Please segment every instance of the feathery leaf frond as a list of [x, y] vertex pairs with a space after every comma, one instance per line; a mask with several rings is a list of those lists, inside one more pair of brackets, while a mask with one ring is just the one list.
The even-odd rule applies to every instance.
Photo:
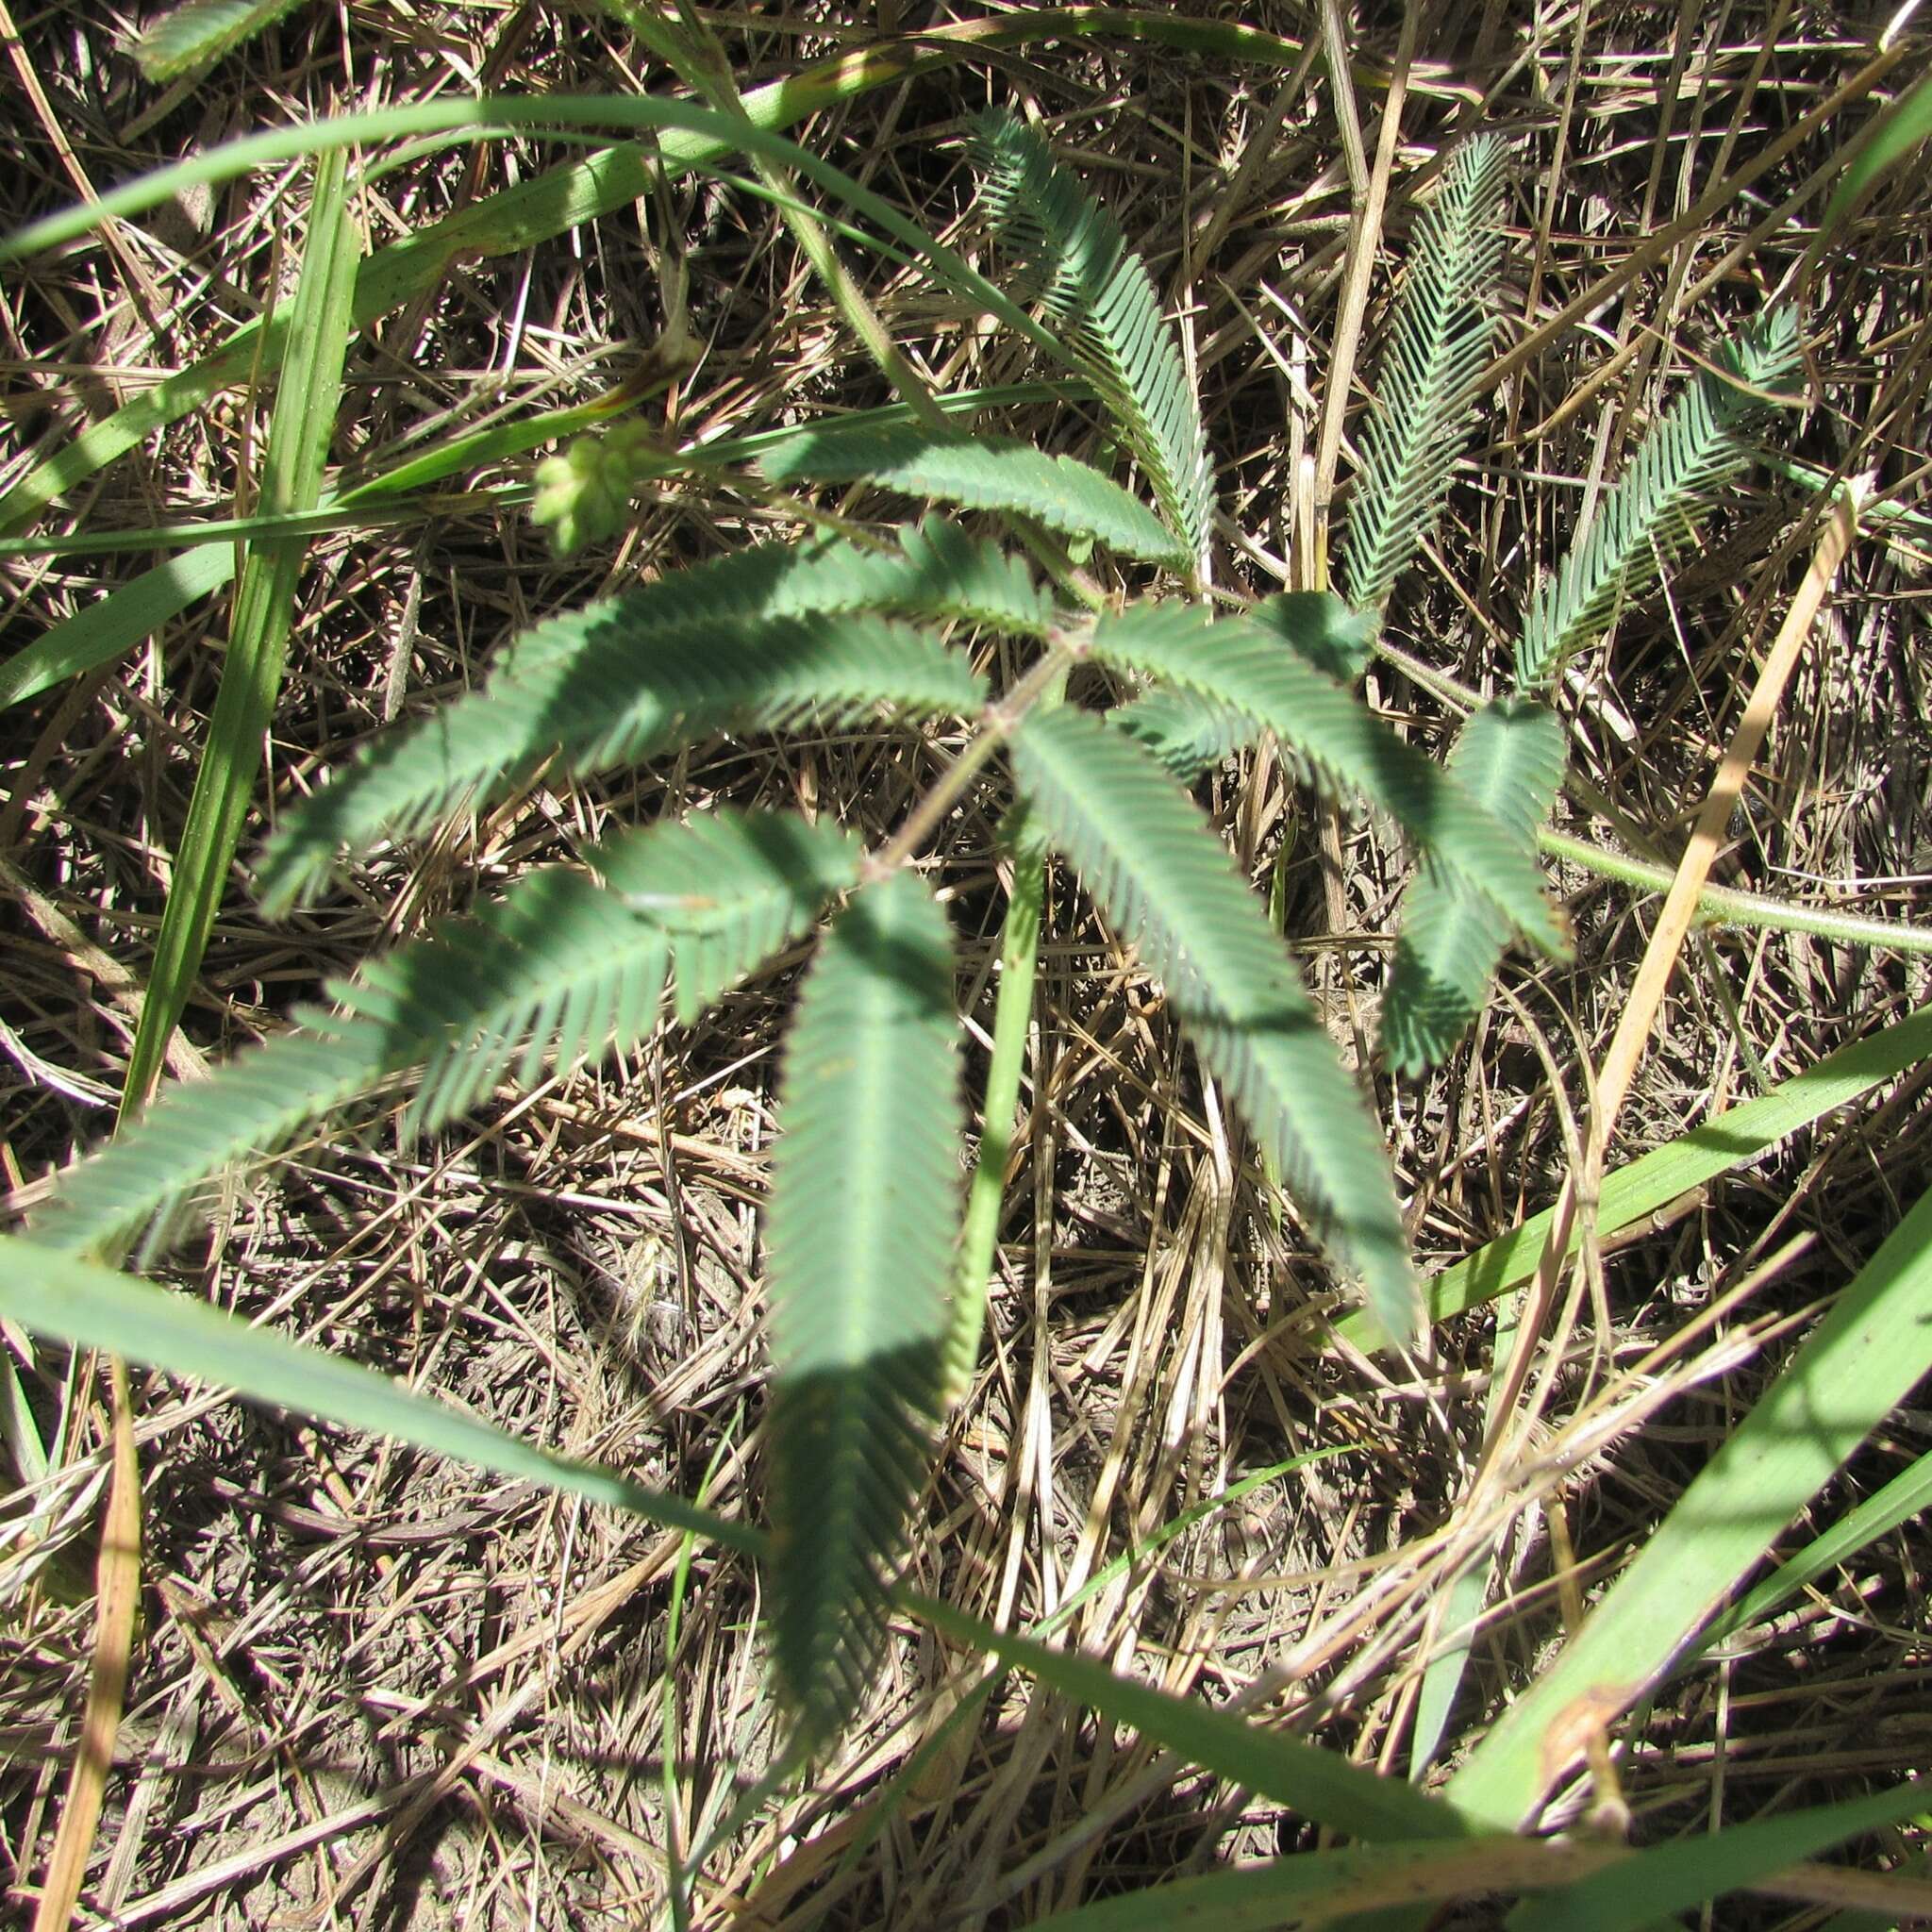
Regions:
[[[1505, 944], [1489, 903], [1458, 877], [1426, 860], [1405, 892], [1401, 927], [1381, 1014], [1382, 1043], [1392, 1070], [1416, 1075], [1444, 1058], [1479, 1013]], [[1525, 699], [1507, 699], [1484, 707], [1466, 722], [1446, 769], [1527, 854], [1534, 854], [1536, 833], [1554, 807], [1565, 766], [1566, 740], [1561, 721], [1546, 706]]]
[[1184, 785], [1191, 786], [1212, 767], [1256, 745], [1263, 729], [1250, 714], [1215, 702], [1190, 691], [1158, 688], [1105, 714], [1108, 722], [1147, 748]]
[[1147, 751], [1093, 717], [1063, 706], [1030, 712], [1012, 740], [1013, 767], [1022, 791], [1054, 845], [1069, 858], [1120, 936], [1136, 946], [1170, 991], [1206, 1068], [1227, 1088], [1319, 1235], [1362, 1273], [1376, 1317], [1397, 1341], [1416, 1333], [1420, 1304], [1378, 1129], [1316, 1013], [1291, 960], [1210, 826]]
[[1496, 277], [1503, 239], [1497, 208], [1507, 173], [1507, 147], [1499, 136], [1482, 135], [1466, 142], [1453, 153], [1437, 193], [1418, 223], [1414, 250], [1397, 294], [1380, 371], [1381, 392], [1361, 431], [1362, 463], [1352, 492], [1336, 582], [1349, 604], [1359, 609], [1378, 608], [1428, 532], [1448, 489], [1453, 466], [1466, 441], [1475, 388], [1489, 361], [1494, 321], [1486, 302]]
[[902, 872], [859, 891], [827, 932], [804, 986], [787, 1049], [767, 1228], [774, 1376], [769, 1422], [774, 1653], [779, 1681], [809, 1740], [831, 1736], [858, 1704], [882, 1641], [885, 1582], [926, 1468], [928, 1429], [937, 1410], [959, 1202], [961, 1121], [954, 1047], [957, 1024], [950, 935], [943, 916], [917, 875]]
[[1052, 456], [1013, 439], [937, 434], [912, 425], [846, 430], [832, 427], [795, 437], [762, 459], [761, 468], [774, 482], [872, 482], [884, 489], [980, 509], [1009, 511], [1027, 517], [1066, 537], [1091, 537], [1123, 555], [1186, 569], [1191, 561], [1155, 514], [1108, 477], [1067, 456]]
[[1774, 393], [1797, 370], [1799, 356], [1795, 310], [1781, 305], [1731, 340], [1651, 428], [1619, 481], [1603, 498], [1588, 531], [1538, 590], [1516, 652], [1517, 686], [1526, 693], [1547, 687], [1567, 658], [1607, 627], [1621, 602], [1650, 577], [1660, 558], [1693, 539], [1695, 517], [1753, 455], [1755, 430], [1776, 405]]
[[1548, 951], [1565, 951], [1564, 936], [1543, 894], [1541, 874], [1532, 857], [1509, 844], [1490, 816], [1433, 763], [1381, 724], [1357, 698], [1282, 646], [1274, 633], [1238, 617], [1213, 622], [1197, 607], [1173, 602], [1136, 605], [1096, 625], [1091, 643], [1092, 656], [1197, 692], [1214, 703], [1246, 712], [1306, 759], [1331, 783], [1357, 790], [1400, 822], [1424, 850], [1465, 878], [1519, 929]]
[[393, 1075], [420, 1066], [425, 1074], [406, 1117], [406, 1132], [432, 1130], [470, 1108], [502, 1078], [533, 1079], [547, 1058], [560, 1069], [646, 1038], [657, 1023], [669, 958], [676, 956], [681, 1008], [700, 987], [713, 996], [805, 930], [825, 902], [857, 876], [859, 846], [837, 826], [723, 812], [624, 834], [587, 855], [610, 889], [575, 871], [550, 867], [522, 878], [502, 900], [368, 964], [354, 981], [330, 985], [341, 1010], [299, 1012], [297, 1029], [237, 1058], [208, 1079], [168, 1088], [134, 1126], [62, 1178], [34, 1238], [75, 1252], [136, 1233], [230, 1163], [272, 1151], [307, 1124]]
[[831, 724], [862, 719], [885, 708], [911, 716], [974, 711], [985, 690], [964, 660], [924, 631], [867, 613], [852, 612], [748, 620], [730, 615], [660, 627], [622, 598], [544, 625], [545, 640], [520, 658], [515, 651], [486, 686], [405, 730], [377, 739], [323, 791], [286, 819], [264, 856], [261, 886], [265, 904], [282, 908], [319, 881], [339, 847], [363, 848], [381, 836], [407, 836], [471, 798], [496, 795], [525, 780], [553, 757], [574, 776], [619, 766], [661, 747], [731, 728], [776, 728], [809, 717]]
[[209, 64], [292, 10], [296, 0], [184, 0], [149, 26], [133, 46], [134, 57], [147, 81], [167, 83]]
[[1204, 553], [1213, 508], [1213, 479], [1195, 396], [1143, 262], [1127, 248], [1118, 226], [1055, 161], [1045, 141], [1008, 112], [991, 109], [974, 124], [974, 156], [984, 174], [981, 196], [996, 232], [1018, 257], [1030, 287], [1055, 324], [1065, 331], [1071, 360], [1091, 381], [1115, 421], [1193, 570]]

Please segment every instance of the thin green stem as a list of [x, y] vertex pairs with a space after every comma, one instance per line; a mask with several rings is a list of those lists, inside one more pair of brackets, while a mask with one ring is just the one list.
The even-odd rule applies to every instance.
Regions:
[[1045, 889], [1045, 853], [1036, 839], [1020, 843], [1002, 936], [991, 1057], [983, 1095], [983, 1124], [961, 1230], [952, 1326], [946, 1343], [943, 1399], [948, 1407], [961, 1400], [971, 1383], [982, 1331], [1008, 1161], [1015, 1138], [1016, 1114], [1033, 1001]]
[[[1932, 953], [1932, 930], [1885, 920], [1796, 905], [1732, 889], [1707, 886], [1698, 897], [1698, 917], [1707, 924], [1792, 931], [1850, 944], [1878, 945], [1908, 953]], [[1610, 879], [1649, 891], [1668, 892], [1674, 875], [1669, 868], [1641, 861], [1566, 836], [1545, 827], [1538, 831], [1538, 844], [1546, 853]]]

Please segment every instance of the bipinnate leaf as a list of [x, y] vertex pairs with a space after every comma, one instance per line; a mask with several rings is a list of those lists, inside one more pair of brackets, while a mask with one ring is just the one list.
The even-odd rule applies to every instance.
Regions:
[[1105, 475], [1067, 456], [1053, 456], [1010, 439], [941, 434], [913, 425], [842, 430], [835, 426], [795, 437], [762, 458], [761, 469], [779, 483], [870, 481], [885, 489], [973, 508], [1014, 512], [1069, 538], [1091, 537], [1123, 555], [1185, 569], [1190, 561], [1178, 549], [1176, 539], [1147, 508]]
[[[1392, 1070], [1416, 1074], [1444, 1058], [1480, 1012], [1506, 941], [1489, 902], [1460, 878], [1426, 858], [1405, 893], [1400, 932], [1381, 1015], [1381, 1040]], [[1545, 706], [1527, 699], [1506, 699], [1485, 707], [1467, 720], [1446, 768], [1471, 797], [1487, 808], [1522, 853], [1534, 855], [1536, 834], [1555, 805], [1565, 767], [1566, 739], [1561, 721]]]
[[1515, 654], [1518, 690], [1534, 693], [1554, 680], [1565, 659], [1607, 626], [1621, 602], [1650, 579], [1661, 558], [1692, 540], [1696, 517], [1707, 508], [1721, 487], [1746, 465], [1753, 453], [1755, 430], [1778, 404], [1777, 391], [1792, 379], [1800, 363], [1795, 309], [1784, 305], [1770, 311], [1720, 348], [1707, 368], [1683, 391], [1644, 438], [1621, 478], [1604, 497], [1588, 530], [1536, 592]]
[[[1175, 775], [1191, 785], [1214, 764], [1256, 745], [1265, 729], [1256, 717], [1194, 691], [1169, 686], [1156, 689], [1108, 714], [1109, 722], [1148, 746]], [[1317, 591], [1277, 592], [1257, 602], [1245, 614], [1249, 622], [1267, 631], [1316, 671], [1344, 687], [1357, 681], [1370, 659], [1375, 623], [1373, 615], [1350, 610], [1337, 598]], [[1291, 747], [1290, 758], [1300, 763]]]
[[1143, 262], [1125, 244], [1118, 226], [1055, 161], [1045, 141], [1008, 112], [991, 109], [974, 125], [974, 158], [983, 172], [982, 201], [1003, 243], [1017, 256], [1029, 290], [1065, 337], [1070, 363], [1088, 376], [1117, 425], [1192, 568], [1204, 554], [1213, 508], [1213, 481], [1196, 397]]
[[1061, 706], [1031, 711], [1012, 740], [1013, 768], [1024, 796], [1052, 842], [1071, 860], [1111, 924], [1165, 984], [1205, 1067], [1226, 1087], [1315, 1230], [1361, 1274], [1376, 1315], [1391, 1338], [1404, 1341], [1418, 1332], [1420, 1302], [1378, 1128], [1315, 1011], [1291, 958], [1208, 823], [1147, 750], [1091, 715]]
[[1379, 372], [1380, 392], [1361, 432], [1362, 464], [1352, 491], [1336, 581], [1346, 602], [1359, 609], [1378, 608], [1433, 525], [1447, 491], [1454, 464], [1466, 443], [1476, 388], [1490, 359], [1494, 319], [1487, 300], [1496, 279], [1503, 237], [1497, 215], [1507, 171], [1507, 146], [1498, 135], [1479, 135], [1462, 143], [1449, 158], [1438, 192], [1417, 225], [1414, 248], [1396, 296]]
[[367, 964], [354, 980], [330, 985], [340, 1009], [298, 1011], [298, 1027], [236, 1058], [207, 1080], [173, 1086], [99, 1154], [65, 1174], [33, 1231], [36, 1241], [77, 1253], [137, 1233], [228, 1164], [267, 1154], [308, 1124], [400, 1073], [424, 1070], [404, 1131], [432, 1130], [476, 1104], [503, 1078], [534, 1079], [546, 1061], [566, 1072], [584, 1058], [632, 1046], [656, 1027], [668, 962], [675, 957], [683, 1006], [700, 986], [713, 996], [807, 929], [825, 902], [856, 877], [859, 846], [834, 824], [723, 812], [625, 833], [586, 855], [608, 886], [574, 870], [544, 868], [519, 880], [501, 901]]
[[1501, 835], [1493, 818], [1454, 780], [1378, 722], [1359, 699], [1282, 645], [1273, 631], [1238, 617], [1213, 621], [1200, 608], [1172, 600], [1134, 605], [1096, 625], [1091, 647], [1093, 657], [1197, 693], [1217, 705], [1246, 713], [1305, 758], [1326, 782], [1358, 791], [1395, 818], [1426, 854], [1471, 884], [1511, 924], [1547, 951], [1566, 951], [1565, 938], [1545, 897], [1534, 855]]
[[146, 80], [166, 83], [209, 64], [291, 11], [296, 0], [183, 0], [145, 30], [132, 50]]
[[928, 1431], [937, 1409], [959, 1204], [961, 1118], [954, 1048], [957, 1025], [950, 937], [944, 917], [917, 875], [904, 872], [861, 889], [828, 930], [803, 989], [787, 1050], [766, 1232], [774, 1374], [768, 1422], [773, 1649], [778, 1682], [808, 1741], [831, 1737], [858, 1704], [882, 1641], [886, 1584], [926, 1466]]
[[865, 612], [842, 612], [749, 619], [729, 615], [667, 625], [623, 598], [549, 622], [527, 650], [515, 650], [481, 691], [458, 699], [411, 727], [378, 738], [314, 798], [287, 817], [263, 857], [261, 891], [270, 909], [283, 908], [319, 883], [338, 848], [364, 849], [380, 837], [408, 836], [466, 802], [496, 796], [526, 781], [551, 759], [575, 776], [617, 767], [658, 749], [731, 728], [774, 728], [810, 719], [824, 723], [856, 722], [886, 710], [913, 716], [974, 711], [985, 689], [964, 660], [924, 631]]

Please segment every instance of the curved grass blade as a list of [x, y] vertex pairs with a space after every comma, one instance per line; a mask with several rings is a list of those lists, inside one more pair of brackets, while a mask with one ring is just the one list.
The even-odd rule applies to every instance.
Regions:
[[10, 1235], [0, 1234], [0, 1314], [39, 1334], [75, 1347], [99, 1349], [176, 1375], [236, 1389], [245, 1399], [316, 1420], [386, 1436], [490, 1472], [618, 1508], [752, 1555], [765, 1542], [757, 1530], [596, 1467], [550, 1454], [378, 1373], [319, 1348], [304, 1345], [184, 1295]]
[[1060, 707], [1030, 712], [1011, 741], [1015, 774], [1047, 837], [1071, 859], [1121, 938], [1136, 945], [1174, 999], [1205, 1067], [1225, 1085], [1318, 1233], [1362, 1274], [1375, 1316], [1398, 1341], [1415, 1334], [1421, 1307], [1379, 1132], [1265, 912], [1203, 817], [1149, 753], [1091, 715]]
[[1015, 512], [1067, 537], [1091, 537], [1119, 553], [1151, 562], [1187, 565], [1174, 538], [1146, 508], [1103, 475], [1066, 456], [1053, 456], [1012, 440], [989, 437], [942, 438], [921, 428], [848, 430], [832, 427], [802, 435], [764, 458], [759, 467], [777, 483], [872, 481], [878, 487], [974, 508]]
[[1195, 607], [1171, 601], [1135, 605], [1097, 625], [1090, 646], [1094, 657], [1192, 691], [1254, 717], [1332, 783], [1358, 791], [1398, 820], [1425, 852], [1464, 878], [1516, 927], [1549, 952], [1567, 952], [1564, 935], [1544, 895], [1533, 851], [1517, 849], [1490, 814], [1425, 758], [1377, 722], [1363, 703], [1280, 643], [1270, 630], [1237, 618], [1214, 622]]
[[[1460, 878], [1426, 859], [1405, 893], [1400, 933], [1381, 1014], [1382, 1041], [1391, 1069], [1413, 1075], [1444, 1059], [1479, 1013], [1505, 946], [1490, 902]], [[1447, 761], [1446, 772], [1476, 804], [1488, 811], [1525, 857], [1535, 854], [1536, 832], [1554, 808], [1566, 763], [1567, 739], [1561, 721], [1546, 707], [1534, 701], [1510, 699], [1486, 706], [1468, 719]]]
[[213, 543], [191, 548], [141, 574], [50, 629], [0, 663], [0, 710], [36, 695], [58, 683], [106, 664], [126, 652], [199, 598], [231, 581], [235, 571], [235, 546]]
[[[1793, 1132], [1858, 1099], [1884, 1081], [1932, 1057], [1932, 1008], [1923, 1008], [1872, 1036], [1839, 1049], [1764, 1095], [1742, 1103], [1611, 1173], [1604, 1183], [1596, 1219], [1599, 1235], [1607, 1236], [1665, 1208], [1687, 1191], [1757, 1158]], [[1548, 1237], [1553, 1214], [1545, 1209], [1431, 1278], [1424, 1289], [1429, 1321], [1441, 1322], [1496, 1299], [1532, 1277]], [[1358, 1349], [1377, 1346], [1368, 1320], [1356, 1313], [1336, 1324], [1336, 1335]]]
[[1499, 1828], [1516, 1828], [1528, 1818], [1580, 1749], [1579, 1716], [1607, 1723], [1655, 1684], [1723, 1599], [1757, 1565], [1780, 1531], [1932, 1368], [1932, 1197], [1926, 1193], [1790, 1357], [1741, 1423], [1731, 1432], [1556, 1660], [1490, 1730], [1447, 1787], [1451, 1798], [1472, 1817]]
[[916, 874], [901, 872], [861, 891], [829, 929], [803, 990], [788, 1045], [767, 1230], [774, 1373], [769, 1421], [773, 1654], [781, 1689], [809, 1743], [829, 1739], [858, 1705], [882, 1642], [887, 1573], [899, 1555], [906, 1516], [924, 1477], [929, 1430], [938, 1411], [958, 1218], [961, 1138], [950, 933], [942, 914]]
[[[167, 1044], [192, 989], [249, 809], [266, 730], [274, 714], [307, 545], [300, 538], [249, 544], [242, 565], [220, 686], [180, 841], [123, 1090], [121, 1118], [144, 1103], [162, 1069]], [[349, 302], [359, 242], [346, 195], [346, 157], [335, 151], [318, 163], [292, 322], [295, 339], [277, 391], [261, 478], [260, 507], [270, 514], [311, 509], [319, 500], [351, 330]]]

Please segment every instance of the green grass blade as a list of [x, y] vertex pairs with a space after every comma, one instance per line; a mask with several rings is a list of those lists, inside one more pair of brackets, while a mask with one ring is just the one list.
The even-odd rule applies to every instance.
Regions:
[[1769, 1618], [1827, 1571], [1841, 1564], [1894, 1530], [1932, 1510], [1932, 1453], [1926, 1453], [1784, 1563], [1702, 1632], [1685, 1663]]
[[1888, 105], [1857, 146], [1846, 164], [1844, 175], [1822, 215], [1817, 234], [1807, 252], [1807, 265], [1882, 178], [1932, 136], [1932, 74], [1927, 74], [1899, 98]]
[[233, 579], [236, 554], [233, 544], [212, 543], [191, 548], [145, 572], [52, 628], [0, 664], [0, 710], [36, 695], [57, 683], [109, 662], [129, 650], [190, 605]]
[[[1688, 1191], [1755, 1159], [1790, 1134], [1864, 1095], [1875, 1086], [1932, 1056], [1932, 1006], [1833, 1053], [1766, 1094], [1743, 1103], [1612, 1173], [1603, 1187], [1597, 1218], [1598, 1234], [1607, 1236], [1660, 1210]], [[1495, 1299], [1533, 1275], [1552, 1224], [1552, 1213], [1544, 1210], [1435, 1276], [1424, 1286], [1429, 1321], [1442, 1321]], [[1336, 1324], [1336, 1334], [1359, 1349], [1376, 1345], [1372, 1324], [1359, 1312]]]
[[1206, 1068], [1223, 1081], [1320, 1236], [1362, 1273], [1375, 1315], [1399, 1339], [1413, 1334], [1420, 1307], [1378, 1127], [1317, 1015], [1285, 947], [1205, 818], [1146, 750], [1091, 715], [1059, 706], [1030, 712], [1012, 741], [1015, 774], [1045, 834], [1078, 868], [1086, 886], [1122, 938], [1139, 948], [1150, 969], [1164, 981]]
[[1069, 538], [1091, 537], [1121, 554], [1157, 563], [1186, 565], [1174, 537], [1152, 512], [1108, 477], [1069, 457], [1051, 455], [1002, 437], [943, 438], [919, 428], [879, 430], [829, 427], [799, 436], [764, 458], [760, 468], [777, 483], [870, 481], [881, 488], [974, 508], [1016, 513]]
[[1130, 1726], [1231, 1784], [1250, 1790], [1333, 1829], [1369, 1840], [1449, 1840], [1468, 1836], [1471, 1828], [1453, 1807], [1400, 1780], [1382, 1776], [1335, 1751], [1303, 1742], [1194, 1698], [1177, 1697], [1136, 1679], [1119, 1676], [1099, 1661], [998, 1630], [963, 1611], [910, 1591], [901, 1597], [912, 1613], [961, 1645], [984, 1651], [1122, 1725]]
[[1685, 1909], [1739, 1890], [1844, 1841], [1932, 1810], [1932, 1784], [1916, 1782], [1839, 1804], [1772, 1814], [1757, 1821], [1645, 1850], [1563, 1889], [1520, 1904], [1506, 1921], [1509, 1932], [1643, 1932]]
[[772, 1626], [777, 1679], [808, 1741], [829, 1739], [858, 1704], [882, 1642], [887, 1573], [898, 1557], [906, 1518], [926, 1472], [928, 1433], [937, 1412], [958, 1223], [960, 1134], [951, 939], [944, 917], [918, 875], [902, 871], [859, 892], [829, 929], [803, 990], [788, 1045], [767, 1227], [774, 1372], [769, 1424]]
[[302, 1345], [182, 1294], [0, 1233], [0, 1313], [40, 1335], [78, 1347], [99, 1349], [173, 1374], [235, 1389], [251, 1401], [312, 1419], [386, 1436], [495, 1474], [625, 1510], [733, 1549], [757, 1554], [764, 1542], [756, 1530], [595, 1467], [549, 1454], [374, 1371], [319, 1348]]
[[1505, 1829], [1522, 1824], [1571, 1763], [1575, 1712], [1584, 1707], [1605, 1718], [1640, 1698], [1769, 1548], [1777, 1535], [1932, 1367], [1932, 1192], [1926, 1193], [1785, 1363], [1769, 1388], [1712, 1457], [1565, 1649], [1491, 1730], [1447, 1787], [1453, 1799], [1474, 1818]]
[[[179, 846], [123, 1091], [122, 1119], [144, 1103], [162, 1068], [166, 1045], [190, 995], [249, 809], [265, 734], [274, 713], [307, 545], [298, 539], [250, 546], [242, 566], [220, 688]], [[313, 508], [320, 496], [351, 328], [350, 303], [358, 241], [345, 192], [346, 157], [338, 150], [318, 164], [293, 317], [294, 341], [281, 375], [263, 463], [261, 506], [271, 513]]]
[[1274, 630], [1234, 617], [1212, 623], [1197, 607], [1173, 601], [1137, 604], [1097, 625], [1091, 648], [1094, 657], [1246, 712], [1308, 760], [1330, 783], [1358, 791], [1396, 818], [1427, 854], [1466, 880], [1519, 929], [1550, 952], [1567, 951], [1561, 928], [1544, 895], [1541, 875], [1532, 852], [1519, 849], [1493, 817], [1441, 769], [1378, 722], [1357, 696], [1312, 667], [1304, 655], [1283, 649]]

